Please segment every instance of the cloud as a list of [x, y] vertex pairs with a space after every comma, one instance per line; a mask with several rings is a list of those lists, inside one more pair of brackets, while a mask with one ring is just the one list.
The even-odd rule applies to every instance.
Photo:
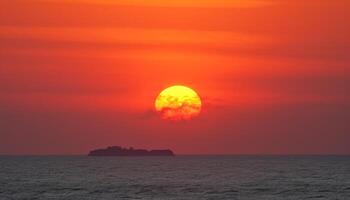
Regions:
[[149, 109], [145, 111], [138, 115], [139, 117], [139, 119], [146, 120], [155, 119], [153, 118], [159, 117], [159, 113], [156, 112], [155, 109]]
[[185, 0], [170, 1], [152, 0], [145, 1], [141, 0], [120, 0], [118, 1], [112, 0], [58, 0], [46, 0], [47, 2], [54, 3], [62, 3], [69, 4], [67, 3], [78, 4], [84, 4], [111, 5], [142, 6], [165, 7], [246, 7], [265, 6], [273, 4], [273, 1], [269, 0], [251, 0], [247, 1], [235, 0], [219, 0], [215, 1], [207, 0], [189, 0], [191, 1]]

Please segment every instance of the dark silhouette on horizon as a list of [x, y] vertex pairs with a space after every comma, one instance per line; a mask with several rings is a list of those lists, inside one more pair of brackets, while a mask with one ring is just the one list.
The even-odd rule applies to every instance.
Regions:
[[123, 148], [119, 146], [110, 146], [104, 149], [99, 149], [93, 150], [89, 152], [88, 156], [174, 156], [174, 154], [171, 150], [167, 149], [163, 150], [150, 150], [150, 151], [143, 149], [134, 149], [133, 147], [127, 148]]

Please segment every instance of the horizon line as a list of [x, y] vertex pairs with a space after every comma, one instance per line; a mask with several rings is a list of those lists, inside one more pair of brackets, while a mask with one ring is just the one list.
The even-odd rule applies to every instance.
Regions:
[[[175, 154], [175, 156], [350, 156], [350, 153], [342, 153], [332, 154], [334, 153], [326, 154], [312, 154], [304, 153], [306, 154], [301, 153], [283, 154], [275, 153], [277, 154], [272, 153], [266, 154], [262, 153], [258, 153], [252, 154], [248, 153], [236, 154], [232, 153], [224, 154], [225, 153], [217, 154], [187, 154], [184, 153], [180, 154]], [[84, 156], [88, 157], [88, 154], [1, 154], [0, 152], [0, 157], [5, 156]], [[167, 156], [99, 156], [102, 157], [169, 157]]]

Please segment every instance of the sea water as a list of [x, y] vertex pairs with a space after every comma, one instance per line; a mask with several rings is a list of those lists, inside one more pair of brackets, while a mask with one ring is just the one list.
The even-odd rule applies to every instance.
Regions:
[[260, 200], [281, 199], [285, 200], [292, 199], [339, 199], [350, 200], [350, 157], [346, 156], [186, 156], [164, 157], [99, 157], [77, 156], [0, 156], [0, 200], [43, 199], [41, 200], [60, 199], [76, 200], [85, 199], [244, 199]]

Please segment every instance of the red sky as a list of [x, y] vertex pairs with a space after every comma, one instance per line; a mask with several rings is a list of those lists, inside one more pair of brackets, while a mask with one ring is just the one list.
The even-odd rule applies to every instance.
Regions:
[[[350, 154], [350, 3], [346, 0], [317, 0], [313, 1], [261, 0], [178, 1], [104, 0], [1, 0], [0, 5], [0, 154], [83, 154], [94, 148], [112, 145], [132, 146], [142, 148], [169, 148], [181, 154]], [[174, 84], [186, 85], [196, 90], [203, 99], [202, 113], [198, 118], [187, 122], [171, 122], [160, 119], [154, 112], [153, 104], [156, 97], [161, 90]]]

